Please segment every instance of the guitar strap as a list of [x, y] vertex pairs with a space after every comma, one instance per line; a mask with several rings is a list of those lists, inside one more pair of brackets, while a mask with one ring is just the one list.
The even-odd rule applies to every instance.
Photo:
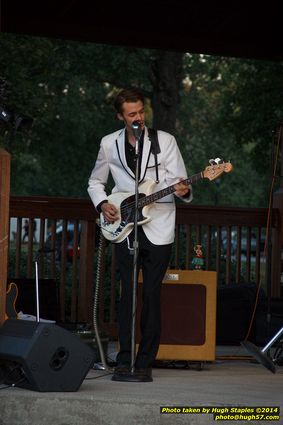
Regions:
[[156, 179], [156, 183], [160, 183], [159, 182], [158, 165], [157, 154], [161, 152], [159, 143], [158, 138], [157, 130], [152, 128], [148, 128], [148, 133], [149, 139], [151, 142], [151, 152], [153, 153], [155, 160]]

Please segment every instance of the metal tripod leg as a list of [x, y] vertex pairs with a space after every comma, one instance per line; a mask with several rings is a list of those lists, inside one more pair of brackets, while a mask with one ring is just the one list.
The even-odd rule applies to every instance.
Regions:
[[242, 340], [241, 345], [249, 351], [256, 359], [259, 362], [269, 370], [273, 373], [276, 373], [275, 361], [269, 357], [266, 353], [271, 346], [276, 342], [283, 332], [283, 326], [276, 334], [266, 345], [263, 349], [261, 349], [257, 347], [252, 343], [248, 341], [243, 341]]

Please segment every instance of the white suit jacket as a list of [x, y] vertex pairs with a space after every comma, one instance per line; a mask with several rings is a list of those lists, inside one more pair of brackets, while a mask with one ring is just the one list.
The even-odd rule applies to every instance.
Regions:
[[[135, 193], [135, 178], [134, 174], [127, 164], [125, 150], [125, 129], [109, 134], [102, 138], [99, 153], [93, 170], [89, 179], [88, 193], [95, 207], [108, 197], [104, 189], [111, 172], [115, 185], [111, 192], [126, 192]], [[161, 190], [178, 182], [180, 178], [187, 179], [187, 174], [183, 159], [181, 155], [175, 139], [171, 134], [158, 130], [158, 138], [161, 152], [157, 155], [158, 163], [159, 182], [155, 187], [154, 192]], [[174, 195], [170, 194], [153, 203], [150, 209], [151, 221], [143, 225], [144, 232], [150, 241], [154, 244], [159, 245], [172, 243], [174, 241], [175, 227], [175, 204]], [[148, 179], [156, 180], [155, 161], [154, 156], [151, 152], [151, 142], [148, 137], [148, 132], [146, 127], [145, 130], [141, 163], [140, 184]], [[192, 201], [192, 190], [190, 196], [184, 199], [185, 203]]]

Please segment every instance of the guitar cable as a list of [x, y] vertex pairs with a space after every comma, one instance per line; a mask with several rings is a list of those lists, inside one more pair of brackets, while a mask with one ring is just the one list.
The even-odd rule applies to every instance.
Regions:
[[97, 261], [97, 267], [96, 282], [93, 300], [93, 326], [98, 347], [102, 365], [95, 363], [96, 367], [93, 366], [94, 369], [97, 368], [101, 370], [105, 370], [111, 372], [112, 372], [111, 368], [107, 365], [104, 352], [99, 333], [97, 318], [98, 306], [99, 293], [101, 277], [101, 270], [102, 256], [103, 250], [105, 246], [105, 240], [100, 227], [99, 239], [99, 243]]
[[[0, 364], [1, 374], [1, 380], [0, 385], [5, 385], [0, 387], [0, 390], [6, 389], [8, 388], [15, 387], [20, 383], [26, 381], [26, 376], [21, 366], [22, 365], [15, 363], [12, 368], [12, 364], [8, 366], [4, 364], [2, 368]], [[8, 381], [11, 380], [11, 382]]]

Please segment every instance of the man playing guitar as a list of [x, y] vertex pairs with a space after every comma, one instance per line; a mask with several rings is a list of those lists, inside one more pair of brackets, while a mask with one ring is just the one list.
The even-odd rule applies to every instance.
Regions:
[[171, 193], [151, 203], [150, 210], [150, 218], [141, 222], [138, 228], [139, 247], [138, 268], [142, 268], [143, 280], [143, 303], [140, 322], [141, 326], [141, 339], [135, 361], [135, 373], [141, 376], [142, 381], [152, 381], [152, 365], [155, 359], [159, 346], [161, 330], [161, 319], [160, 296], [161, 284], [170, 260], [172, 245], [174, 241], [175, 219], [175, 195], [190, 203], [192, 197], [191, 186], [183, 182], [187, 177], [186, 168], [174, 136], [164, 131], [158, 131], [159, 152], [156, 159], [152, 151], [152, 142], [149, 137], [148, 129], [145, 124], [144, 98], [141, 92], [135, 89], [125, 89], [118, 94], [114, 104], [118, 119], [124, 123], [124, 128], [102, 138], [100, 148], [94, 168], [89, 179], [88, 192], [94, 205], [103, 218], [102, 228], [109, 237], [115, 244], [117, 259], [121, 280], [121, 295], [118, 320], [119, 326], [119, 351], [117, 358], [116, 374], [129, 373], [131, 360], [131, 339], [133, 271], [133, 256], [131, 252], [133, 244], [133, 235], [132, 228], [123, 234], [123, 227], [120, 223], [121, 233], [112, 230], [111, 224], [121, 221], [121, 209], [107, 198], [105, 188], [110, 172], [115, 184], [111, 194], [126, 193], [135, 193], [135, 166], [136, 156], [135, 149], [136, 137], [133, 131], [133, 122], [138, 122], [141, 130], [140, 145], [139, 187], [148, 182], [156, 181], [156, 167], [158, 167], [158, 179], [155, 183], [156, 190], [161, 191], [169, 186], [174, 187]]

